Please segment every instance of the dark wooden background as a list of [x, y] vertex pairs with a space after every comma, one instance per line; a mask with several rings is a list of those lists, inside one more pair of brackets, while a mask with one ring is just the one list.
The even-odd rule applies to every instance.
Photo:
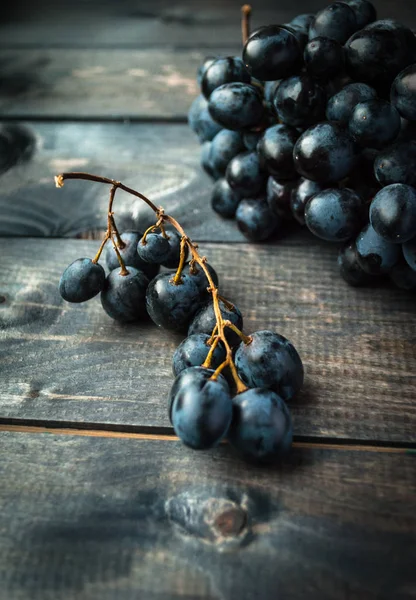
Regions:
[[[0, 177], [0, 600], [215, 599], [410, 599], [416, 597], [415, 552], [416, 508], [415, 295], [384, 286], [379, 289], [351, 289], [337, 276], [335, 248], [291, 227], [271, 245], [248, 245], [231, 222], [221, 221], [209, 209], [210, 183], [199, 167], [199, 146], [186, 125], [186, 112], [197, 91], [194, 72], [204, 55], [240, 52], [239, 2], [190, 0], [33, 2], [18, 0], [0, 9], [0, 108], [3, 128], [20, 127], [28, 137], [28, 147]], [[177, 441], [167, 418], [166, 396], [172, 382], [171, 356], [180, 338], [154, 329], [150, 324], [125, 327], [111, 321], [101, 310], [99, 298], [80, 306], [64, 304], [56, 289], [61, 272], [72, 259], [95, 254], [98, 242], [76, 239], [105, 226], [107, 191], [87, 182], [69, 182], [58, 192], [52, 177], [63, 170], [86, 170], [118, 179], [146, 194], [178, 218], [220, 274], [222, 293], [237, 303], [244, 314], [246, 331], [269, 327], [289, 337], [299, 349], [306, 367], [306, 387], [292, 405], [295, 428], [294, 451], [286, 463], [273, 469], [244, 465], [225, 444], [210, 453], [191, 452]], [[297, 13], [318, 10], [321, 0], [254, 2], [253, 25], [290, 20]], [[115, 209], [125, 227], [146, 225], [151, 215], [138, 203], [120, 192]], [[379, 17], [394, 17], [415, 28], [414, 2], [378, 0]]]

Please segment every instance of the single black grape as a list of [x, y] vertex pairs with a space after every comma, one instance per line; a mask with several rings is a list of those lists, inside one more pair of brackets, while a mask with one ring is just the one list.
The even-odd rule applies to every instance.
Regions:
[[275, 231], [279, 224], [279, 220], [277, 216], [273, 214], [264, 197], [241, 200], [237, 208], [236, 215], [237, 224], [239, 229], [247, 239], [253, 242], [259, 242], [264, 241], [270, 237]]
[[230, 186], [226, 179], [222, 178], [217, 181], [213, 188], [211, 198], [211, 206], [215, 212], [224, 218], [234, 218], [240, 198], [239, 194], [234, 190]]
[[375, 231], [382, 237], [389, 242], [394, 243], [404, 243], [416, 236], [416, 189], [405, 184], [397, 183], [385, 187], [378, 192], [372, 201], [370, 208], [370, 222]]
[[[159, 265], [146, 262], [139, 257], [137, 250], [137, 246], [143, 234], [138, 231], [125, 231], [120, 236], [124, 244], [124, 248], [118, 248], [120, 254], [126, 266], [131, 266], [144, 272], [148, 279], [151, 279], [156, 276], [159, 271]], [[120, 265], [113, 245], [107, 244], [105, 251], [105, 260], [107, 268], [111, 271], [120, 267]]]
[[374, 163], [374, 170], [375, 176], [380, 184], [384, 186], [396, 183], [401, 183], [416, 186], [416, 140], [405, 142], [398, 142], [391, 146], [381, 151], [376, 157]]
[[353, 8], [342, 2], [334, 2], [317, 13], [309, 28], [309, 39], [311, 40], [319, 36], [322, 36], [333, 39], [343, 45], [358, 28], [356, 17]]
[[186, 331], [190, 321], [200, 305], [200, 292], [196, 284], [192, 279], [190, 275], [182, 274], [182, 283], [174, 284], [172, 273], [166, 272], [161, 273], [152, 280], [148, 287], [146, 297], [146, 306], [149, 315], [156, 325], [171, 330], [182, 332]]
[[394, 78], [406, 67], [415, 61], [416, 39], [411, 30], [394, 21], [387, 19], [373, 22], [354, 34], [347, 42], [345, 46], [346, 66], [348, 72], [354, 80], [369, 84], [382, 93], [388, 93]]
[[302, 49], [296, 36], [294, 33], [282, 26], [276, 25], [270, 25], [261, 28], [250, 36], [245, 45], [243, 51], [243, 61], [251, 72], [253, 76], [263, 81], [276, 80], [290, 75], [300, 70], [302, 63]]
[[213, 165], [211, 161], [211, 141], [202, 142], [200, 156], [200, 161], [201, 165], [204, 170], [212, 179], [216, 180], [221, 177], [221, 173], [216, 170]]
[[406, 261], [409, 266], [416, 272], [416, 237], [411, 240], [403, 244], [402, 249], [403, 247], [403, 254]]
[[293, 398], [303, 385], [304, 373], [303, 365], [298, 353], [293, 345], [285, 337], [271, 331], [265, 330], [251, 333], [252, 341], [248, 344], [241, 342], [235, 353], [235, 363], [239, 376], [246, 385], [253, 388], [262, 387], [273, 389], [277, 393], [285, 400], [289, 400]]
[[389, 273], [389, 277], [392, 282], [399, 288], [405, 290], [412, 290], [416, 289], [416, 271], [411, 268], [405, 259], [402, 256], [397, 263], [393, 267]]
[[312, 77], [307, 74], [302, 74], [287, 78], [280, 82], [276, 90], [273, 101], [274, 107], [279, 118], [282, 123], [296, 127], [306, 127], [323, 119], [325, 115], [326, 99], [325, 91]]
[[222, 129], [212, 140], [210, 148], [210, 162], [215, 172], [224, 175], [227, 167], [233, 157], [246, 150], [241, 132], [226, 129]]
[[69, 302], [78, 303], [86, 301], [97, 295], [104, 287], [106, 275], [102, 266], [88, 258], [81, 258], [76, 260], [66, 268], [61, 277], [59, 284], [59, 291], [63, 299]]
[[358, 30], [362, 28], [376, 20], [377, 16], [375, 8], [371, 2], [367, 0], [341, 0], [346, 4], [350, 6], [353, 10], [356, 18]]
[[189, 110], [188, 117], [188, 123], [190, 127], [197, 135], [201, 143], [212, 140], [215, 135], [222, 129], [222, 126], [213, 119], [208, 109], [208, 103], [204, 96], [200, 95], [193, 102]]
[[305, 208], [305, 223], [312, 233], [318, 237], [327, 241], [336, 242], [347, 241], [359, 231], [363, 224], [364, 208], [364, 204], [361, 198], [352, 190], [347, 188], [339, 189], [333, 189], [329, 188], [317, 193], [310, 198]]
[[376, 232], [369, 223], [360, 233], [356, 241], [357, 259], [360, 266], [366, 273], [377, 275], [388, 273], [398, 260], [400, 255], [400, 246], [387, 241]]
[[380, 149], [392, 142], [398, 135], [400, 131], [401, 123], [399, 114], [395, 108], [387, 101], [380, 99], [373, 99], [356, 105], [351, 115], [349, 122], [349, 132], [354, 139], [360, 146]]
[[[216, 318], [212, 301], [209, 301], [201, 307], [194, 317], [189, 327], [188, 336], [198, 333], [203, 333], [209, 335], [211, 335], [216, 324]], [[231, 309], [220, 300], [219, 302], [220, 310], [224, 320], [228, 320], [233, 324], [241, 331], [243, 328], [243, 318], [240, 310], [234, 304]], [[225, 336], [230, 346], [234, 346], [240, 342], [240, 337], [229, 328], [224, 328]]]
[[267, 173], [261, 167], [259, 157], [256, 152], [243, 152], [232, 159], [229, 164], [226, 171], [226, 179], [232, 189], [236, 191], [241, 197], [255, 196], [264, 190], [267, 180]]
[[296, 27], [301, 29], [306, 33], [308, 33], [309, 29], [309, 28], [315, 17], [315, 15], [311, 13], [305, 13], [297, 16], [288, 24], [292, 26], [292, 27]]
[[137, 251], [140, 258], [145, 262], [158, 264], [162, 264], [169, 260], [171, 251], [171, 247], [167, 238], [160, 233], [153, 232], [146, 235], [146, 239], [141, 238], [137, 246]]
[[344, 69], [344, 53], [342, 45], [333, 39], [321, 36], [313, 39], [306, 45], [304, 52], [304, 58], [306, 69], [310, 75], [322, 81], [326, 81]]
[[353, 140], [340, 126], [334, 123], [324, 122], [311, 127], [304, 132], [297, 141], [294, 148], [294, 161], [298, 173], [305, 177], [314, 181], [325, 182], [336, 182], [347, 176], [355, 166], [356, 158], [356, 149]]
[[223, 57], [215, 60], [211, 63], [205, 71], [201, 83], [201, 88], [204, 95], [208, 100], [213, 91], [217, 88], [227, 83], [237, 82], [250, 83], [251, 79], [250, 75], [246, 67], [241, 58], [237, 57]]
[[338, 268], [343, 279], [350, 285], [355, 287], [367, 285], [371, 279], [371, 276], [362, 269], [358, 261], [355, 243], [349, 243], [340, 249], [338, 256]]
[[297, 130], [287, 125], [277, 124], [265, 130], [257, 145], [257, 151], [260, 161], [260, 166], [274, 176], [281, 179], [291, 179], [297, 174], [293, 162], [293, 148], [299, 136]]
[[[207, 289], [209, 287], [209, 283], [207, 278], [203, 270], [199, 265], [195, 264], [192, 271], [189, 264], [183, 268], [183, 274], [191, 276], [190, 277], [197, 287], [199, 291], [201, 299], [208, 297], [210, 295]], [[215, 285], [218, 286], [219, 280], [218, 276], [214, 268], [210, 264], [206, 262], [205, 266], [209, 272], [212, 279]]]
[[[180, 258], [180, 254], [181, 236], [175, 231], [166, 231], [167, 238], [170, 248], [170, 252], [167, 258], [162, 263], [163, 266], [170, 269], [175, 269], [179, 266]], [[185, 249], [185, 261], [188, 256], [188, 247], [186, 244]]]
[[292, 214], [297, 221], [302, 225], [305, 225], [305, 207], [309, 199], [315, 194], [323, 190], [324, 189], [322, 185], [314, 181], [301, 177], [294, 186], [291, 192], [290, 206]]
[[244, 458], [250, 461], [269, 463], [281, 458], [290, 450], [293, 434], [292, 422], [289, 410], [281, 397], [271, 390], [264, 388], [254, 388], [241, 393], [233, 398], [233, 418], [228, 435], [229, 442], [242, 454]]
[[143, 272], [133, 267], [128, 267], [128, 275], [121, 275], [121, 268], [115, 269], [111, 271], [106, 280], [104, 288], [101, 294], [101, 303], [106, 313], [112, 318], [121, 322], [132, 322], [141, 320], [146, 318], [146, 306], [145, 299], [149, 280]]
[[266, 197], [268, 206], [274, 214], [282, 219], [289, 220], [292, 218], [291, 203], [291, 198], [292, 192], [297, 185], [297, 180], [287, 180], [279, 181], [273, 177], [269, 177], [267, 185], [267, 193]]
[[[197, 333], [185, 338], [181, 344], [177, 348], [173, 356], [173, 362], [172, 366], [174, 375], [176, 376], [185, 369], [194, 366], [201, 366], [204, 362], [210, 350], [210, 345], [206, 342], [210, 339], [210, 335], [202, 333]], [[218, 343], [212, 355], [211, 363], [211, 367], [215, 369], [226, 360], [226, 354], [223, 344]]]
[[347, 125], [355, 107], [358, 103], [363, 102], [377, 98], [377, 94], [375, 90], [366, 84], [360, 83], [350, 83], [329, 99], [326, 110], [326, 118], [330, 121], [335, 121], [342, 125]]
[[241, 129], [254, 127], [262, 121], [264, 114], [264, 110], [261, 95], [256, 87], [244, 83], [236, 82], [223, 85], [213, 91], [209, 100], [209, 111], [213, 119], [227, 129], [237, 130]]
[[412, 121], [416, 121], [416, 64], [412, 64], [399, 73], [393, 82], [391, 89], [391, 101], [403, 118]]
[[223, 377], [213, 381], [209, 370], [205, 377], [190, 375], [191, 367], [180, 374], [181, 379], [171, 405], [171, 419], [175, 432], [184, 444], [194, 449], [207, 449], [218, 444], [227, 433], [232, 419], [233, 406], [228, 385]]

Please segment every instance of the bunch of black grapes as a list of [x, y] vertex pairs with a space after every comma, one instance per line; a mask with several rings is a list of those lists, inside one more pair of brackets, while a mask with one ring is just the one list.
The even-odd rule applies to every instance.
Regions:
[[[102, 306], [108, 315], [119, 322], [129, 323], [150, 318], [158, 327], [187, 334], [173, 355], [173, 372], [176, 378], [169, 396], [169, 416], [176, 433], [185, 444], [194, 449], [208, 449], [218, 444], [225, 436], [242, 456], [249, 460], [268, 462], [281, 457], [289, 450], [292, 440], [292, 421], [286, 402], [294, 397], [303, 384], [303, 364], [295, 348], [286, 338], [271, 331], [258, 331], [249, 336], [242, 334], [243, 318], [239, 308], [219, 296], [219, 307], [225, 328], [223, 339], [215, 339], [218, 332], [218, 319], [215, 313], [211, 287], [202, 266], [194, 261], [184, 263], [181, 257], [181, 237], [176, 231], [163, 230], [163, 232], [152, 231], [145, 234], [135, 231], [122, 232], [118, 242], [109, 238], [105, 253], [106, 272], [98, 262], [102, 248], [94, 259], [80, 258], [67, 267], [60, 280], [59, 291], [66, 301], [77, 303], [87, 301], [100, 293]], [[217, 292], [218, 278], [214, 270], [204, 259], [203, 263]], [[230, 360], [236, 374], [233, 378], [230, 368]], [[168, 268], [159, 273], [161, 265]], [[226, 369], [221, 368], [227, 359]]]
[[338, 259], [341, 276], [352, 285], [364, 285], [386, 275], [401, 289], [416, 289], [416, 39], [412, 31], [394, 20], [376, 20], [376, 10], [368, 0], [346, 0], [331, 4], [316, 14], [301, 14], [287, 24], [263, 26], [252, 32], [244, 45], [242, 57], [211, 57], [206, 59], [197, 72], [202, 94], [192, 103], [188, 122], [202, 144], [201, 162], [204, 169], [215, 181], [211, 199], [213, 209], [223, 218], [236, 218], [239, 229], [250, 241], [263, 241], [285, 227], [285, 221], [292, 219], [307, 227], [315, 236], [334, 243], [342, 243]]

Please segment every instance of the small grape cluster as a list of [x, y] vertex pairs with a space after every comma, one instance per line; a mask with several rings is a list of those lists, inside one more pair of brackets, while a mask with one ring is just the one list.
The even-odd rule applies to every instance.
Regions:
[[305, 226], [315, 235], [329, 242], [342, 243], [338, 258], [340, 274], [350, 285], [365, 285], [387, 275], [394, 284], [403, 289], [416, 289], [416, 38], [411, 30], [393, 20], [376, 20], [376, 10], [369, 0], [345, 0], [334, 2], [316, 14], [301, 14], [287, 24], [262, 26], [249, 34], [250, 6], [242, 7], [243, 57], [207, 57], [196, 74], [202, 91], [189, 110], [189, 125], [202, 142], [201, 165], [215, 181], [211, 199], [212, 208], [223, 218], [235, 218], [239, 228], [250, 241], [265, 241], [292, 219]]
[[[59, 284], [60, 295], [68, 302], [84, 302], [100, 294], [103, 308], [109, 316], [118, 321], [126, 323], [150, 318], [160, 328], [188, 334], [173, 355], [173, 372], [176, 378], [169, 394], [169, 416], [175, 432], [186, 445], [195, 449], [207, 449], [217, 445], [225, 437], [248, 460], [269, 462], [282, 456], [289, 450], [292, 440], [292, 421], [286, 402], [294, 397], [303, 385], [304, 372], [302, 362], [294, 346], [284, 337], [268, 330], [258, 331], [248, 336], [243, 333], [243, 317], [238, 307], [219, 295], [217, 273], [198, 252], [198, 247], [187, 235], [179, 223], [143, 195], [117, 181], [86, 173], [64, 173], [55, 178], [57, 187], [63, 187], [65, 179], [82, 179], [111, 185], [105, 236], [95, 258], [79, 258], [65, 269]], [[118, 232], [112, 205], [118, 188], [141, 199], [155, 212], [156, 222], [142, 234], [136, 231]], [[105, 257], [109, 275], [98, 262], [108, 241]], [[161, 266], [174, 270], [158, 272]]]

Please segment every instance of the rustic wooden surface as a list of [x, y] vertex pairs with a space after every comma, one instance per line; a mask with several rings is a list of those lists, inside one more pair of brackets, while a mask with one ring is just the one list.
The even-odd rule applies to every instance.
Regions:
[[0, 461], [2, 517], [11, 525], [0, 530], [1, 598], [62, 599], [134, 599], [197, 598], [238, 600], [242, 598], [330, 600], [352, 598], [401, 599], [415, 597], [414, 547], [408, 532], [416, 527], [415, 502], [414, 456], [385, 452], [296, 447], [287, 463], [275, 469], [259, 469], [238, 463], [226, 445], [208, 454], [191, 452], [175, 441], [82, 437], [63, 435], [1, 432], [0, 439]]
[[[0, 600], [171, 600], [332, 599], [410, 600], [416, 598], [415, 548], [415, 398], [416, 392], [415, 295], [383, 286], [379, 289], [351, 289], [338, 277], [335, 248], [288, 226], [272, 244], [248, 245], [233, 223], [216, 218], [209, 206], [211, 183], [199, 167], [199, 146], [184, 121], [195, 90], [194, 75], [198, 63], [204, 54], [235, 54], [240, 50], [239, 0], [132, 1], [16, 0], [0, 9], [0, 127], [21, 126], [29, 135], [25, 153], [18, 153], [0, 180]], [[98, 243], [72, 239], [105, 226], [108, 189], [84, 182], [69, 182], [59, 191], [53, 186], [53, 175], [66, 170], [87, 170], [119, 179], [141, 191], [173, 213], [202, 248], [219, 273], [223, 290], [244, 312], [246, 331], [268, 327], [286, 335], [298, 348], [306, 365], [306, 388], [292, 404], [296, 444], [286, 464], [270, 469], [245, 466], [226, 444], [209, 453], [191, 452], [175, 440], [167, 417], [166, 396], [172, 382], [170, 358], [180, 338], [155, 329], [149, 323], [127, 327], [112, 322], [102, 310], [98, 298], [78, 307], [61, 301], [56, 286], [64, 266], [81, 255], [92, 255]], [[253, 25], [290, 20], [295, 14], [320, 9], [323, 0], [278, 1], [256, 0]], [[119, 192], [115, 210], [123, 227], [144, 227], [152, 216], [136, 201]], [[408, 0], [375, 0], [380, 18], [393, 17], [415, 28], [416, 12]]]

